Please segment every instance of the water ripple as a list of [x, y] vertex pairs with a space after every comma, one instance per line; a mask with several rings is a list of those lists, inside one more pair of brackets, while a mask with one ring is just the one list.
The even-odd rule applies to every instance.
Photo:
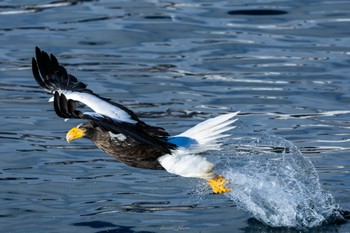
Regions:
[[[161, 171], [142, 170], [128, 167], [99, 151], [91, 142], [82, 140], [69, 145], [64, 138], [67, 129], [82, 122], [73, 120], [65, 123], [56, 116], [51, 105], [47, 103], [48, 94], [38, 88], [32, 77], [30, 65], [35, 45], [56, 55], [68, 71], [86, 83], [96, 92], [131, 108], [146, 122], [166, 128], [172, 134], [177, 134], [207, 118], [231, 111], [242, 110], [231, 143], [235, 150], [221, 157], [223, 161], [237, 158], [237, 153], [250, 153], [252, 144], [239, 142], [257, 140], [256, 134], [280, 136], [292, 141], [316, 167], [322, 188], [332, 194], [339, 205], [345, 208], [349, 207], [349, 116], [348, 105], [350, 98], [348, 72], [350, 54], [348, 28], [350, 10], [348, 1], [258, 1], [245, 3], [221, 0], [208, 2], [191, 1], [185, 2], [139, 1], [54, 1], [27, 3], [5, 0], [0, 2], [0, 78], [0, 126], [1, 156], [0, 179], [2, 184], [1, 205], [2, 231], [22, 233], [24, 224], [29, 232], [56, 232], [58, 221], [62, 232], [99, 231], [159, 232], [165, 229], [178, 229], [177, 224], [188, 227], [191, 232], [207, 231], [228, 232], [300, 232], [289, 228], [272, 228], [250, 217], [254, 216], [236, 207], [238, 203], [224, 196], [212, 195], [204, 182], [176, 177]], [[309, 232], [332, 232], [349, 231], [348, 224], [335, 223], [315, 228]], [[280, 156], [286, 151], [281, 146], [256, 146], [256, 153]], [[244, 166], [260, 161], [258, 158], [247, 161]], [[271, 187], [272, 196], [282, 192]], [[209, 159], [217, 159], [214, 153], [207, 155]], [[251, 188], [257, 188], [260, 183], [254, 183]], [[288, 215], [287, 210], [277, 217]], [[292, 203], [288, 200], [280, 206]]]

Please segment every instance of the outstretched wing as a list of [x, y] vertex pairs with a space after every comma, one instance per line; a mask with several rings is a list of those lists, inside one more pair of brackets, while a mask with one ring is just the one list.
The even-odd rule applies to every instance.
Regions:
[[110, 117], [117, 121], [132, 123], [134, 124], [140, 121], [137, 116], [133, 112], [122, 105], [112, 102], [108, 99], [101, 97], [94, 93], [83, 83], [78, 81], [77, 78], [72, 75], [67, 73], [66, 69], [60, 65], [54, 55], [50, 55], [36, 47], [36, 59], [32, 58], [32, 67], [33, 75], [38, 84], [44, 89], [53, 94], [55, 92], [62, 93], [69, 99], [82, 102], [97, 113]]
[[107, 116], [102, 115], [98, 113], [84, 113], [76, 109], [76, 105], [74, 101], [66, 98], [64, 94], [60, 94], [56, 91], [54, 95], [54, 108], [57, 115], [63, 118], [69, 118], [84, 119], [89, 120], [92, 124], [112, 133], [117, 134], [121, 133], [128, 137], [130, 137], [139, 142], [157, 147], [166, 153], [170, 153], [170, 149], [175, 149], [177, 146], [169, 142], [167, 142], [166, 138], [157, 137], [153, 136], [146, 132], [144, 127], [140, 127], [138, 124], [134, 124], [126, 122], [117, 121]]
[[[64, 67], [60, 65], [54, 55], [50, 55], [36, 47], [36, 59], [32, 58], [32, 67], [33, 75], [36, 81], [41, 87], [54, 95], [54, 106], [56, 114], [60, 117], [65, 118], [87, 119], [95, 125], [105, 130], [116, 134], [121, 133], [134, 139], [134, 140], [161, 148], [165, 152], [171, 152], [169, 151], [177, 146], [167, 142], [166, 139], [169, 135], [163, 128], [150, 126], [138, 119], [135, 113], [124, 106], [113, 102], [108, 99], [101, 97], [94, 93], [83, 83], [78, 81], [76, 77], [68, 73]], [[83, 113], [76, 109], [75, 101], [83, 103], [93, 110], [93, 113]]]
[[168, 142], [172, 143], [178, 146], [178, 149], [173, 153], [164, 155], [158, 158], [158, 160], [163, 167], [169, 172], [186, 177], [195, 177], [207, 179], [211, 179], [213, 177], [213, 173], [214, 166], [205, 158], [194, 154], [202, 153], [208, 150], [220, 150], [221, 139], [228, 136], [227, 132], [235, 128], [232, 124], [237, 121], [236, 117], [239, 112], [234, 112], [225, 114], [212, 118], [200, 123], [184, 132], [176, 136], [169, 138]]

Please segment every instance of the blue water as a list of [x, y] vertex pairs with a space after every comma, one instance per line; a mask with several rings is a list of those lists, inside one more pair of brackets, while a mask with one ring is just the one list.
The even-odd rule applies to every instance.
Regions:
[[[311, 189], [316, 205], [315, 209], [325, 217], [332, 206], [350, 210], [350, 190], [349, 91], [350, 39], [349, 35], [350, 5], [348, 1], [172, 1], [5, 1], [0, 1], [0, 152], [0, 222], [1, 232], [262, 232], [350, 232], [350, 223], [313, 225], [313, 215], [307, 212], [310, 201], [301, 208], [291, 208], [307, 200], [303, 193]], [[32, 77], [30, 66], [35, 46], [55, 54], [70, 72], [86, 83], [97, 93], [130, 107], [146, 122], [163, 127], [173, 134], [179, 133], [201, 121], [225, 112], [240, 110], [239, 121], [223, 152], [204, 155], [214, 160], [231, 181], [233, 193], [225, 195], [212, 195], [205, 183], [197, 180], [177, 177], [162, 171], [151, 171], [132, 168], [117, 162], [100, 151], [90, 141], [82, 140], [67, 145], [64, 138], [66, 131], [81, 122], [74, 120], [65, 122], [55, 115], [52, 104], [47, 103], [49, 96], [37, 86]], [[297, 158], [312, 166], [301, 167], [316, 175], [309, 178], [295, 176], [281, 168], [292, 161], [281, 158]], [[293, 153], [277, 152], [271, 148], [289, 147]], [[284, 183], [299, 185], [301, 191], [297, 193]], [[300, 221], [289, 221], [295, 209]], [[264, 207], [258, 211], [259, 203]], [[280, 207], [284, 204], [286, 212]]]

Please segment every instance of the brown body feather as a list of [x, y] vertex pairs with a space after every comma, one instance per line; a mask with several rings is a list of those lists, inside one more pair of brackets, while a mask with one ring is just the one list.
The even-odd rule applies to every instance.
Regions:
[[[170, 136], [163, 128], [151, 126], [140, 120], [135, 113], [123, 105], [113, 102], [94, 93], [83, 83], [78, 81], [76, 77], [68, 73], [64, 67], [60, 65], [54, 55], [50, 55], [36, 47], [36, 59], [32, 58], [32, 69], [34, 78], [41, 87], [54, 95], [54, 108], [57, 115], [63, 118], [84, 119], [89, 121], [80, 125], [87, 131], [85, 137], [91, 139], [96, 145], [100, 149], [122, 162], [134, 167], [149, 169], [163, 169], [157, 160], [160, 156], [171, 153], [177, 146], [168, 142], [167, 138]], [[65, 97], [64, 91], [69, 91], [77, 93], [85, 93], [96, 97], [100, 99], [101, 103], [108, 103], [111, 108], [117, 107], [117, 111], [124, 112], [134, 123], [126, 122], [121, 119], [116, 119], [110, 116], [98, 113], [94, 114], [84, 113], [78, 110], [74, 100]], [[120, 140], [112, 135], [123, 135]]]
[[127, 137], [121, 133], [119, 138], [111, 136], [109, 132], [102, 129], [98, 127], [93, 127], [93, 130], [87, 132], [86, 137], [93, 141], [98, 148], [115, 158], [119, 161], [133, 167], [138, 167], [138, 168], [158, 170], [164, 169], [159, 163], [157, 159], [166, 153], [162, 150], [157, 147], [139, 142], [130, 137]]

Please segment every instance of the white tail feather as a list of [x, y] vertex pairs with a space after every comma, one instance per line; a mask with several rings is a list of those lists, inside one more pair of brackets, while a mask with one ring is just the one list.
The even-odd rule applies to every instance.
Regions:
[[164, 155], [158, 158], [158, 160], [163, 167], [170, 173], [171, 173], [185, 177], [190, 177], [197, 178], [208, 179], [212, 178], [213, 174], [212, 173], [214, 169], [214, 165], [208, 161], [205, 157], [197, 156], [199, 155], [188, 154], [187, 151], [181, 150], [177, 150], [170, 154]]

